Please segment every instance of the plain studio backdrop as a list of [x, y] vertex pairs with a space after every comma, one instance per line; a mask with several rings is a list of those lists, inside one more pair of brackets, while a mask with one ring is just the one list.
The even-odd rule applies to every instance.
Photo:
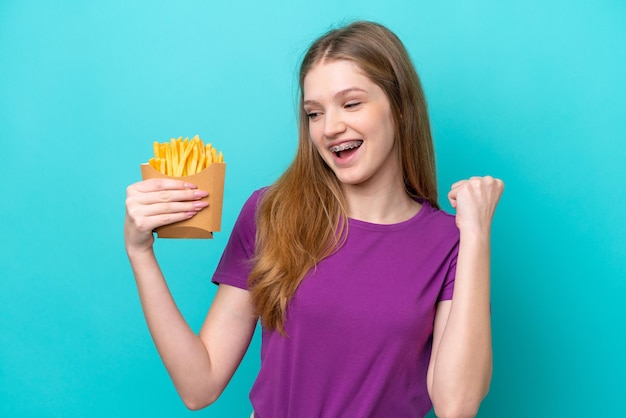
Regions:
[[198, 330], [216, 290], [210, 279], [243, 202], [252, 191], [275, 180], [292, 159], [296, 146], [296, 70], [308, 42], [335, 25], [358, 19], [378, 20], [400, 35], [415, 62], [428, 99], [437, 155], [441, 205], [451, 211], [445, 196], [452, 182], [473, 175], [491, 174], [503, 178], [507, 186], [493, 225], [492, 294], [494, 373], [491, 390], [480, 411], [479, 417], [565, 417], [614, 416], [626, 410], [623, 377], [626, 373], [626, 267], [625, 176], [626, 146], [626, 3], [618, 0], [578, 1], [336, 1], [298, 2], [278, 1], [67, 1], [1, 0], [0, 9], [0, 417], [246, 417], [252, 411], [247, 396], [259, 366], [260, 335], [256, 335], [249, 352], [223, 396], [210, 408], [193, 414], [184, 408], [157, 354], [146, 327], [122, 241], [125, 187], [140, 179], [139, 165], [152, 155], [152, 142], [198, 134], [223, 152], [227, 165], [223, 228], [212, 240], [159, 240], [155, 247], [172, 291], [191, 327]]

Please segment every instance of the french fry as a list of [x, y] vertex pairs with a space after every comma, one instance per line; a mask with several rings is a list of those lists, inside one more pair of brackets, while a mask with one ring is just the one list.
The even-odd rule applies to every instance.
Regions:
[[205, 152], [207, 157], [206, 166], [210, 165], [212, 161], [212, 154], [211, 150], [212, 148], [212, 144], [210, 143], [205, 146]]
[[153, 142], [153, 149], [154, 157], [149, 159], [148, 164], [156, 170], [166, 175], [175, 177], [188, 176], [196, 174], [207, 168], [211, 163], [223, 163], [223, 154], [213, 147], [211, 143], [205, 145], [198, 135], [190, 139], [186, 137], [171, 138], [170, 141], [162, 143], [157, 142]]
[[180, 176], [183, 174], [178, 174], [182, 169], [182, 165], [184, 164], [183, 157], [185, 145], [184, 141], [182, 137], [180, 137], [178, 143], [177, 141], [178, 149], [178, 159], [179, 157], [178, 165], [177, 169], [174, 174], [176, 176]]
[[178, 142], [176, 139], [172, 138], [170, 141], [171, 146], [172, 170], [170, 174], [168, 175], [174, 176], [178, 166], [179, 160], [179, 151]]
[[190, 173], [194, 173], [198, 172], [196, 170], [198, 162], [199, 157], [198, 153], [197, 142], [194, 142], [192, 149], [191, 158], [189, 159], [189, 163], [187, 169], [189, 174]]
[[179, 137], [177, 145], [178, 145], [179, 149], [179, 156], [183, 154], [182, 153], [184, 149], [184, 147], [188, 141], [188, 137], [187, 139], [186, 137], [184, 141], [182, 137]]
[[160, 158], [159, 161], [159, 171], [163, 173], [166, 172], [166, 162], [165, 158]]
[[200, 143], [197, 148], [198, 148], [199, 158], [198, 164], [196, 168], [198, 172], [203, 170], [206, 166], [206, 155], [204, 151], [204, 146]]
[[187, 160], [192, 150], [192, 145], [186, 138], [183, 144], [183, 150], [180, 159], [177, 171], [175, 172], [174, 176], [179, 177], [185, 175], [187, 164]]
[[169, 146], [171, 144], [167, 144], [168, 146], [165, 147], [165, 152], [166, 158], [165, 156], [166, 164], [166, 171], [164, 174], [171, 176], [173, 174], [173, 170], [172, 166], [173, 162], [172, 153], [172, 148]]

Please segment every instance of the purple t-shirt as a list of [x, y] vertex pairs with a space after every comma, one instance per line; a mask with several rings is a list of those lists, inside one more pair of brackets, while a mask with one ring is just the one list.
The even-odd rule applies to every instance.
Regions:
[[[257, 418], [286, 417], [399, 417], [404, 418], [425, 416], [432, 407], [427, 391], [426, 376], [431, 350], [433, 325], [437, 301], [452, 299], [459, 239], [459, 233], [453, 216], [422, 202], [423, 208], [411, 219], [397, 224], [381, 225], [350, 219], [347, 240], [339, 251], [323, 260], [306, 275], [288, 307], [285, 328], [287, 336], [262, 328], [261, 369], [249, 395]], [[257, 190], [244, 205], [212, 281], [247, 289], [246, 281], [250, 271], [249, 259], [254, 254], [255, 226], [255, 211], [261, 194]]]

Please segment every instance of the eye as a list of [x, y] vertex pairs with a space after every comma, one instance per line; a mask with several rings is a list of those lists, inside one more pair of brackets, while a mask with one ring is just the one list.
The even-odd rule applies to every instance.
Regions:
[[346, 103], [344, 106], [349, 109], [357, 107], [362, 103], [358, 101], [353, 101]]
[[311, 111], [309, 112], [307, 112], [307, 116], [309, 119], [310, 120], [314, 120], [320, 116], [321, 114], [321, 112]]

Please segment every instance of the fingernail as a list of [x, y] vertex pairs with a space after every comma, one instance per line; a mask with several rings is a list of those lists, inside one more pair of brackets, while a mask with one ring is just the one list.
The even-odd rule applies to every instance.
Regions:
[[194, 207], [198, 209], [201, 209], [209, 205], [208, 204], [207, 202], [194, 202]]
[[208, 196], [208, 192], [200, 190], [195, 190], [194, 192], [194, 196], [199, 197], [204, 197]]
[[191, 183], [184, 183], [184, 187], [188, 189], [196, 189], [197, 187], [197, 186]]

